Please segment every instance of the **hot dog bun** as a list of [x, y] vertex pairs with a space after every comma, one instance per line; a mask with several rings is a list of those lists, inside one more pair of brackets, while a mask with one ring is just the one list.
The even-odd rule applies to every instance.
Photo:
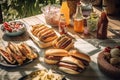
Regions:
[[64, 49], [68, 50], [73, 47], [74, 42], [73, 42], [71, 38], [70, 38], [65, 35], [62, 35], [54, 41], [53, 42], [53, 47], [56, 48], [60, 49], [58, 48], [63, 49]]
[[31, 29], [29, 31], [30, 36], [33, 40], [40, 48], [44, 48], [52, 46], [52, 42], [58, 37], [57, 35], [53, 29], [48, 27], [48, 26], [41, 24], [36, 24], [38, 25], [33, 25]]
[[88, 55], [77, 50], [71, 50], [70, 52], [69, 50], [69, 55], [81, 61], [82, 61], [85, 66], [88, 66], [91, 60], [89, 55], [88, 57]]
[[0, 53], [8, 63], [13, 64], [23, 65], [21, 64], [25, 63], [23, 62], [29, 59], [32, 60], [36, 58], [37, 58], [37, 54], [31, 50], [31, 49], [28, 45], [24, 43], [18, 44], [12, 43], [14, 42], [9, 42], [7, 46], [6, 45], [5, 49], [0, 48]]
[[68, 57], [63, 57], [58, 64], [60, 70], [61, 70], [66, 73], [71, 74], [77, 74], [81, 73], [84, 69], [85, 68], [82, 62], [78, 60], [77, 59], [70, 56], [66, 56]]
[[29, 46], [25, 43], [21, 43], [18, 47], [22, 54], [24, 54], [27, 59], [35, 59], [37, 56], [37, 54], [33, 52]]
[[11, 52], [12, 55], [16, 61], [17, 61], [19, 65], [23, 64], [23, 61], [27, 59], [26, 58], [20, 51], [17, 46], [18, 45], [12, 42], [9, 42], [8, 44], [8, 48]]
[[48, 64], [57, 64], [60, 60], [62, 57], [67, 56], [68, 56], [68, 51], [67, 51], [63, 49], [49, 49], [45, 51], [44, 61]]
[[12, 54], [1, 48], [0, 49], [0, 53], [8, 63], [13, 64], [15, 63], [15, 61], [13, 57], [12, 58]]

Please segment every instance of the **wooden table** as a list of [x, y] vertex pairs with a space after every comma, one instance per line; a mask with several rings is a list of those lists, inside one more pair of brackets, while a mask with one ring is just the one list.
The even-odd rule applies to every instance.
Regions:
[[[37, 49], [39, 53], [39, 59], [38, 59], [31, 63], [17, 68], [8, 68], [1, 66], [0, 67], [0, 80], [17, 80], [22, 77], [32, 72], [33, 71], [40, 69], [46, 68], [47, 69], [52, 69], [66, 76], [68, 79], [73, 80], [112, 80], [112, 79], [106, 76], [102, 73], [100, 71], [97, 64], [97, 56], [100, 50], [101, 51], [104, 47], [109, 46], [114, 47], [112, 46], [120, 45], [120, 40], [119, 38], [120, 36], [117, 35], [108, 30], [108, 39], [104, 40], [102, 40], [96, 39], [94, 33], [88, 36], [89, 35], [85, 36], [83, 34], [77, 33], [73, 31], [73, 27], [72, 26], [68, 27], [68, 33], [72, 35], [72, 37], [73, 37], [77, 40], [75, 44], [79, 45], [75, 47], [79, 48], [82, 51], [86, 51], [87, 54], [90, 55], [90, 56], [92, 60], [89, 67], [82, 73], [78, 75], [72, 75], [61, 72], [56, 66], [45, 64], [43, 59], [44, 53], [44, 51], [47, 49], [42, 49], [40, 48], [32, 41], [27, 32], [23, 35], [18, 37], [9, 37], [5, 36], [1, 30], [0, 31], [0, 47], [6, 46], [9, 41], [10, 41], [18, 43], [20, 42], [24, 42], [28, 43]], [[20, 20], [24, 22], [27, 26], [27, 28], [31, 27], [31, 25], [40, 24], [46, 24], [46, 22], [43, 14], [41, 14], [39, 15], [33, 16], [21, 19]], [[53, 27], [57, 32], [58, 27]]]

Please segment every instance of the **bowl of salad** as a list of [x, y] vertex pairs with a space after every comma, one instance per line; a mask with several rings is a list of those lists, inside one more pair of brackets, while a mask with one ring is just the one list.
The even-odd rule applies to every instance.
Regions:
[[1, 27], [2, 32], [3, 31], [5, 35], [10, 36], [18, 36], [23, 34], [26, 30], [26, 26], [23, 22], [19, 21], [12, 21], [10, 22], [4, 22]]

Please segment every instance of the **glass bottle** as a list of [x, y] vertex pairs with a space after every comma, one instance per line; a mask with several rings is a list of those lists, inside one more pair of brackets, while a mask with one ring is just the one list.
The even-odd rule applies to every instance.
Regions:
[[101, 14], [101, 15], [98, 22], [97, 29], [97, 38], [100, 39], [106, 39], [107, 37], [107, 31], [108, 23], [108, 19], [106, 14], [107, 13], [103, 11]]
[[67, 3], [67, 0], [63, 0], [62, 3], [61, 9], [61, 13], [63, 13], [65, 17], [66, 21], [66, 23], [68, 26], [70, 22], [70, 18], [69, 11], [70, 11]]
[[74, 31], [77, 32], [81, 32], [79, 33], [84, 32], [84, 20], [81, 8], [81, 3], [77, 3], [76, 13], [75, 14], [73, 18], [74, 18], [74, 22], [73, 20], [74, 24]]
[[62, 36], [62, 34], [66, 34], [67, 33], [66, 28], [66, 22], [64, 14], [61, 13], [60, 16], [59, 23], [58, 28], [59, 26], [59, 32]]

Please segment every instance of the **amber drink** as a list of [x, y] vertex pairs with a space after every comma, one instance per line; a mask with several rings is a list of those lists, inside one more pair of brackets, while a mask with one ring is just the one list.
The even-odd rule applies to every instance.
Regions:
[[84, 30], [84, 23], [83, 19], [74, 19], [74, 31], [77, 32], [83, 32]]
[[74, 31], [77, 32], [81, 33], [84, 32], [84, 21], [81, 9], [81, 3], [77, 3], [76, 14], [75, 12], [74, 19]]

